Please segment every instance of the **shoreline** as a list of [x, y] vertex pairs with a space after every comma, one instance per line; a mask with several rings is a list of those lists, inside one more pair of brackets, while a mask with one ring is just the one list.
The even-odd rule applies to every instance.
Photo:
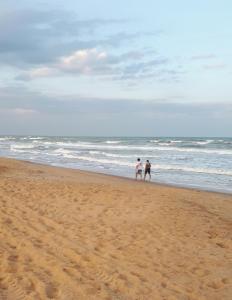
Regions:
[[0, 299], [53, 299], [57, 300], [72, 299], [101, 299], [105, 300], [116, 299], [151, 299], [230, 300], [232, 291], [232, 197], [226, 194], [179, 188], [151, 183], [137, 182], [132, 179], [61, 167], [57, 167], [26, 161], [4, 158], [0, 158], [0, 263], [1, 267], [0, 286]]
[[167, 137], [155, 138], [144, 137], [139, 138], [127, 137], [129, 138], [98, 137], [94, 138], [88, 137], [63, 137], [25, 136], [21, 137], [13, 136], [3, 138], [0, 144], [2, 148], [1, 155], [7, 157], [26, 160], [31, 160], [37, 163], [49, 164], [60, 167], [75, 168], [85, 170], [92, 172], [102, 172], [109, 175], [122, 176], [132, 178], [134, 177], [135, 160], [140, 156], [142, 160], [146, 159], [150, 159], [152, 166], [152, 181], [161, 184], [165, 184], [179, 187], [226, 193], [232, 194], [231, 183], [231, 175], [232, 177], [230, 158], [232, 154], [231, 147], [232, 138], [228, 139], [210, 139], [197, 137], [191, 138], [171, 138]]
[[[122, 179], [129, 180], [132, 182], [140, 182], [140, 179], [136, 181], [134, 178], [125, 176], [110, 174], [101, 172], [86, 170], [81, 169], [77, 168], [72, 168], [64, 166], [60, 166], [55, 164], [49, 164], [41, 163], [24, 159], [15, 158], [9, 157], [4, 157], [0, 156], [0, 159], [12, 159], [18, 161], [26, 162], [31, 163], [37, 165], [48, 166], [56, 168], [75, 170], [80, 172], [84, 172], [86, 174], [90, 173], [107, 176], [114, 177]], [[224, 190], [220, 190], [216, 189], [215, 190], [211, 190], [207, 188], [201, 187], [187, 186], [179, 184], [172, 183], [168, 183], [152, 181], [148, 181], [141, 180], [141, 182], [148, 184], [151, 184], [159, 186], [169, 187], [191, 190], [201, 192], [217, 193], [220, 194], [232, 196], [232, 192]]]

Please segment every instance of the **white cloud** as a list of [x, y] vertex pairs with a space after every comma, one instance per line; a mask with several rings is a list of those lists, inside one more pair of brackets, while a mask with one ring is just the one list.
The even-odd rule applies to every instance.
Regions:
[[61, 57], [57, 66], [60, 69], [66, 71], [77, 72], [81, 74], [89, 74], [93, 73], [102, 66], [107, 64], [107, 60], [108, 54], [104, 51], [100, 51], [95, 48], [91, 49], [87, 49], [79, 50], [75, 52], [68, 56]]
[[24, 80], [32, 80], [38, 78], [56, 76], [62, 73], [74, 73], [78, 75], [82, 75], [101, 74], [107, 73], [105, 69], [110, 69], [109, 65], [113, 62], [110, 62], [109, 55], [104, 51], [100, 51], [95, 48], [90, 49], [84, 49], [76, 51], [68, 56], [64, 56], [60, 57], [56, 63], [50, 66], [45, 66], [37, 68], [32, 69], [24, 72], [17, 77], [17, 79]]
[[17, 77], [17, 79], [24, 80], [32, 80], [37, 78], [48, 77], [57, 75], [58, 71], [58, 70], [52, 67], [48, 67], [44, 66], [46, 67], [42, 67], [31, 69], [30, 71], [26, 71], [21, 74]]
[[206, 69], [224, 69], [226, 66], [226, 64], [222, 63], [214, 63], [216, 64], [212, 64], [204, 65], [203, 68]]
[[54, 74], [55, 70], [51, 68], [47, 67], [40, 67], [42, 68], [38, 68], [34, 70], [31, 72], [31, 76], [32, 78], [39, 77], [46, 77]]
[[199, 54], [201, 55], [196, 55], [191, 57], [192, 60], [205, 60], [212, 59], [216, 58], [216, 55], [212, 54]]
[[[100, 50], [96, 48], [89, 48], [75, 51], [69, 55], [58, 58], [55, 63], [41, 67], [32, 69], [21, 74], [17, 79], [24, 80], [30, 80], [44, 77], [59, 76], [65, 74], [72, 74], [76, 76], [84, 75], [105, 76], [105, 78], [116, 80], [133, 80], [164, 77], [170, 79], [175, 79], [178, 73], [175, 69], [170, 70], [167, 66], [168, 62], [169, 62], [167, 58], [158, 56], [155, 54], [148, 53], [145, 51], [130, 51], [117, 55], [109, 53], [104, 50]], [[153, 57], [154, 54], [157, 57]]]

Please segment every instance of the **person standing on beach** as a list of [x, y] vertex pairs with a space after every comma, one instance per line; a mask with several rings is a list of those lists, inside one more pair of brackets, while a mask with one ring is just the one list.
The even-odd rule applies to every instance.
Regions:
[[147, 173], [149, 176], [149, 182], [151, 179], [151, 162], [150, 164], [149, 160], [147, 160], [145, 165], [144, 180], [145, 182], [146, 178]]
[[135, 176], [137, 181], [138, 175], [140, 176], [140, 180], [142, 180], [142, 174], [143, 166], [141, 160], [140, 162], [140, 158], [137, 159], [136, 169], [136, 173]]

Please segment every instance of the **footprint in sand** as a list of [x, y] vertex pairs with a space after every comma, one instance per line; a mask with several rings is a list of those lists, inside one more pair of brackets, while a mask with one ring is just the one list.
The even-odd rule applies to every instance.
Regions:
[[45, 289], [46, 295], [49, 299], [55, 299], [57, 295], [58, 291], [56, 287], [51, 283], [48, 283]]
[[217, 290], [215, 289], [219, 289], [223, 287], [224, 286], [223, 282], [218, 281], [214, 281], [207, 284], [207, 286], [211, 288]]
[[27, 298], [27, 294], [25, 292], [22, 288], [20, 283], [19, 282], [17, 278], [9, 278], [7, 284], [8, 284], [7, 291], [7, 298], [5, 299], [12, 299], [23, 300]]

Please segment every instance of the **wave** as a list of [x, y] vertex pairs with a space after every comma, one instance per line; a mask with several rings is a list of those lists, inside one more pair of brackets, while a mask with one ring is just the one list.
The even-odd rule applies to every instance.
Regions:
[[170, 146], [170, 143], [161, 142], [163, 143], [159, 143], [159, 145], [164, 146]]
[[[90, 151], [88, 152], [92, 155], [102, 155], [107, 157], [124, 158], [130, 158], [135, 157], [133, 158], [138, 158], [138, 156], [137, 154], [133, 154], [129, 155], [118, 154], [110, 153], [102, 151], [98, 151], [92, 150], [94, 151]], [[159, 156], [157, 155], [140, 155], [139, 157], [142, 158], [159, 158]]]
[[28, 139], [33, 140], [42, 140], [46, 138], [44, 137], [31, 137]]
[[53, 151], [54, 153], [63, 154], [67, 154], [72, 153], [72, 151], [62, 148], [58, 148], [60, 149], [57, 149]]
[[161, 142], [161, 140], [150, 140], [149, 143], [157, 143]]
[[[98, 158], [89, 156], [85, 156], [81, 155], [76, 156], [72, 154], [73, 152], [63, 149], [58, 149], [53, 152], [60, 153], [62, 153], [65, 158], [73, 158], [77, 160], [83, 160], [85, 161], [98, 163], [105, 164], [114, 164], [124, 166], [130, 166], [128, 167], [134, 166], [134, 163], [119, 161], [121, 160], [106, 159], [102, 158]], [[96, 151], [90, 151], [92, 155], [93, 154], [101, 154], [102, 156], [102, 152]], [[116, 156], [112, 156], [109, 157], [115, 157], [116, 159]], [[132, 156], [127, 156], [130, 157]]]
[[159, 139], [155, 140], [149, 140], [150, 143], [157, 143], [161, 145], [162, 144], [170, 145], [171, 144], [178, 144], [182, 143], [184, 144], [188, 143], [189, 144], [196, 143], [203, 144], [207, 144], [214, 141], [214, 140], [199, 141], [191, 140], [170, 140], [164, 139], [160, 140], [162, 139]]
[[211, 143], [215, 141], [213, 140], [208, 140], [204, 141], [200, 141], [192, 142], [198, 145], [206, 145]]
[[56, 156], [62, 156], [68, 158], [78, 158], [78, 154], [81, 152], [76, 150], [75, 151], [67, 150], [69, 149], [60, 148], [58, 149], [57, 149], [51, 152], [47, 152], [47, 155]]
[[74, 157], [78, 160], [82, 160], [92, 162], [104, 164], [110, 164], [130, 167], [134, 167], [135, 165], [134, 163], [119, 161], [121, 160], [113, 160], [103, 159], [99, 159], [87, 156], [77, 156], [79, 157]]
[[118, 145], [101, 145], [93, 143], [81, 142], [72, 143], [58, 142], [45, 142], [42, 144], [57, 146], [61, 146], [69, 148], [76, 148], [95, 149], [100, 149], [105, 150], [103, 149], [122, 150], [151, 150], [154, 148], [150, 147], [142, 146]]
[[[154, 164], [152, 170], [154, 171], [158, 169], [161, 170], [179, 171], [197, 173], [201, 173], [217, 175], [221, 175], [232, 176], [232, 172], [230, 171], [223, 170], [219, 169], [207, 168], [200, 168], [186, 167], [174, 165], [164, 165]], [[131, 167], [135, 168], [135, 163], [134, 163], [127, 161], [127, 162], [120, 160], [112, 159], [108, 159], [85, 156], [74, 156], [70, 154], [64, 154], [64, 157], [70, 158], [74, 158], [77, 160], [81, 160], [95, 163], [106, 164], [114, 165]]]
[[[156, 149], [160, 150], [162, 148], [157, 147], [145, 146], [124, 145], [102, 145], [91, 143], [87, 143], [81, 142], [73, 143], [55, 142], [57, 143], [44, 142], [44, 144], [49, 145], [56, 145], [65, 147], [70, 148], [79, 148], [92, 149], [96, 149], [105, 150], [103, 149], [109, 150], [107, 149], [114, 150], [128, 150], [128, 151], [132, 150], [136, 150], [140, 151], [145, 150], [151, 151]], [[165, 150], [169, 148], [164, 148], [161, 150]]]
[[159, 145], [155, 146], [148, 146], [120, 145], [101, 145], [93, 143], [83, 142], [49, 142], [33, 141], [33, 143], [40, 143], [41, 145], [52, 146], [58, 146], [66, 148], [70, 148], [75, 149], [75, 152], [79, 148], [89, 150], [87, 149], [109, 150], [123, 150], [128, 151], [132, 150], [137, 151], [167, 151], [188, 152], [202, 153], [213, 154], [228, 155], [232, 155], [232, 150], [226, 149], [209, 149], [195, 148], [190, 146], [186, 147], [176, 147], [168, 145], [169, 144], [160, 146]]
[[171, 165], [156, 165], [158, 164], [154, 165], [154, 169], [167, 170], [172, 170], [188, 172], [199, 173], [204, 173], [208, 174], [221, 175], [232, 176], [232, 172], [230, 171], [223, 170], [219, 169], [207, 168], [198, 168], [186, 167]]
[[[213, 148], [207, 148], [199, 147], [206, 144], [206, 143], [210, 144], [213, 140], [199, 141], [193, 142], [196, 144], [182, 145], [178, 146], [172, 143], [171, 139], [169, 144], [163, 141], [152, 145], [133, 145], [129, 144], [117, 145], [122, 141], [116, 141], [108, 140], [109, 144], [103, 144], [79, 141], [75, 142], [53, 141], [42, 141], [43, 137], [32, 137], [31, 144], [15, 144], [11, 145], [12, 149], [23, 149], [34, 148], [35, 144], [45, 148], [53, 147], [57, 147], [69, 149], [72, 149], [76, 151], [81, 150], [103, 150], [123, 150], [127, 152], [130, 151], [134, 151], [139, 152], [134, 156], [141, 156], [143, 151], [152, 153], [157, 154], [158, 152], [171, 151], [175, 152], [192, 153], [197, 153], [217, 155], [232, 155], [232, 150], [228, 146], [227, 149]], [[144, 157], [145, 156], [150, 156], [149, 153], [145, 153]], [[7, 138], [5, 137], [0, 139], [3, 139], [3, 141]], [[174, 140], [172, 141], [176, 143], [178, 141]]]
[[220, 143], [222, 144], [227, 142], [224, 140], [216, 140], [212, 139], [202, 140], [168, 140], [162, 139], [164, 140], [152, 140], [148, 141], [151, 143], [155, 143], [161, 145], [165, 145], [169, 146], [171, 144], [183, 144], [184, 147], [185, 145], [189, 147], [196, 145], [207, 145], [213, 143]]
[[63, 157], [68, 158], [72, 158], [77, 159], [80, 157], [76, 156], [72, 155], [73, 154], [67, 154], [69, 153], [65, 154], [64, 152]]
[[14, 144], [10, 146], [11, 150], [20, 149], [32, 149], [36, 146], [29, 144], [22, 144], [16, 145], [18, 144]]
[[39, 136], [17, 137], [2, 135], [0, 138], [0, 155], [30, 160], [43, 163], [77, 168], [81, 168], [118, 175], [133, 176], [137, 157], [140, 157], [144, 163], [146, 159], [150, 159], [152, 163], [153, 180], [158, 181], [190, 185], [195, 184], [212, 189], [223, 189], [231, 191], [232, 169], [232, 138], [170, 138], [154, 138], [150, 137], [144, 138], [102, 137], [104, 138], [47, 137]]
[[202, 153], [213, 154], [228, 155], [232, 155], [232, 150], [228, 150], [210, 149], [204, 149], [188, 148], [170, 147], [154, 147], [153, 150], [168, 151], [186, 152], [191, 152]]
[[118, 144], [122, 142], [120, 141], [114, 141], [108, 140], [104, 143], [109, 144]]
[[14, 140], [17, 138], [13, 137], [0, 137], [0, 141], [7, 141]]

